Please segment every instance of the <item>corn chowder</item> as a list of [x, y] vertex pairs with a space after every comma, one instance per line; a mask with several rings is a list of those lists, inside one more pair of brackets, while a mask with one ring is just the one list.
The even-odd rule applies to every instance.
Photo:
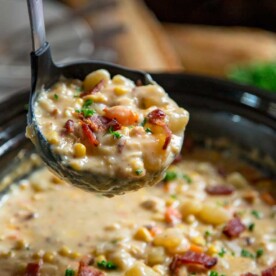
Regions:
[[[107, 70], [97, 70], [88, 75], [83, 81], [63, 79], [47, 90], [42, 90], [35, 104], [35, 117], [43, 135], [51, 145], [52, 150], [57, 154], [62, 157], [63, 163], [78, 171], [85, 171], [99, 175], [112, 177], [118, 179], [133, 179], [135, 185], [123, 185], [116, 193], [121, 193], [127, 190], [134, 190], [146, 185], [151, 185], [159, 181], [164, 171], [180, 151], [182, 145], [184, 132], [189, 116], [188, 112], [172, 101], [162, 88], [156, 84], [138, 86], [132, 81], [120, 75], [116, 75], [112, 78]], [[31, 125], [27, 130], [27, 135], [34, 141]], [[96, 183], [90, 183], [91, 187]]]
[[36, 171], [29, 177], [20, 181], [1, 202], [0, 217], [0, 276], [16, 275], [35, 276], [57, 275], [74, 276], [153, 276], [166, 275], [181, 276], [190, 275], [229, 276], [275, 275], [276, 267], [276, 212], [275, 199], [266, 191], [257, 191], [251, 184], [262, 187], [272, 185], [272, 181], [247, 164], [227, 158], [216, 152], [194, 149], [183, 161], [179, 158], [169, 168], [164, 179], [158, 185], [110, 199], [99, 195], [88, 193], [68, 184], [54, 176], [45, 168]]

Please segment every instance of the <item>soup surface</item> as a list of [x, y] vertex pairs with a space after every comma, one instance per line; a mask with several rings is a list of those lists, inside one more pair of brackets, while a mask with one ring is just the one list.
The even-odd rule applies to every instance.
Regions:
[[[106, 187], [100, 182], [98, 186], [96, 181], [87, 182], [86, 188], [106, 194], [117, 194], [129, 190], [136, 190], [143, 186], [154, 184], [162, 179], [164, 171], [179, 153], [182, 146], [184, 132], [189, 116], [188, 112], [176, 104], [158, 84], [142, 85], [137, 85], [132, 81], [120, 75], [111, 77], [107, 70], [98, 70], [88, 75], [83, 81], [62, 79], [51, 88], [40, 93], [35, 105], [35, 117], [42, 133], [51, 145], [52, 151], [62, 157], [62, 162], [65, 166], [69, 166], [75, 170], [90, 172], [98, 176], [108, 177], [118, 179], [129, 179], [128, 185], [122, 185], [123, 181], [116, 181], [118, 187]], [[34, 133], [31, 125], [27, 131], [27, 135], [36, 143]], [[74, 184], [80, 184], [77, 178]], [[62, 176], [66, 179], [66, 173]]]
[[60, 180], [45, 168], [41, 168], [19, 183], [14, 185], [10, 193], [2, 198], [0, 212], [0, 276], [21, 275], [77, 275], [81, 276], [96, 275], [154, 276], [163, 275], [209, 275], [214, 276], [231, 275], [275, 275], [276, 267], [276, 215], [275, 202], [268, 192], [262, 191], [258, 192], [251, 184], [262, 187], [273, 184], [270, 180], [248, 165], [213, 151], [194, 149], [192, 153], [185, 156], [185, 161], [179, 160], [168, 169], [164, 180], [157, 185], [110, 199], [80, 190]]

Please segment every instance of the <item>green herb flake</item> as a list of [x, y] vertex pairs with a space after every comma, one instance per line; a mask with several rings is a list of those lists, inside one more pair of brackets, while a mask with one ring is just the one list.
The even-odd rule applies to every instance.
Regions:
[[251, 213], [255, 218], [260, 219], [261, 219], [262, 215], [262, 213], [256, 210], [252, 210]]
[[81, 110], [77, 109], [75, 109], [76, 114], [77, 113], [81, 113]]
[[54, 94], [54, 99], [57, 100], [59, 99], [59, 96], [56, 94]]
[[75, 275], [75, 271], [72, 269], [66, 269], [65, 274], [65, 276], [74, 276]]
[[173, 194], [174, 195], [170, 195], [171, 198], [175, 200], [177, 199], [177, 195]]
[[141, 175], [143, 173], [143, 169], [139, 169], [135, 171], [136, 175]]
[[143, 126], [144, 127], [147, 122], [147, 119], [145, 117], [141, 124], [141, 126]]
[[248, 230], [251, 232], [253, 232], [255, 227], [255, 223], [250, 223], [248, 226]]
[[190, 176], [186, 174], [184, 174], [182, 175], [183, 179], [185, 179], [189, 185], [190, 184], [192, 183], [192, 180]]
[[146, 128], [145, 131], [148, 133], [152, 133], [152, 130], [150, 128]]
[[117, 131], [113, 131], [113, 129], [111, 126], [108, 131], [113, 137], [113, 138], [118, 139], [122, 138], [123, 135], [121, 134]]
[[167, 171], [165, 176], [164, 181], [168, 182], [166, 181], [172, 181], [176, 179], [177, 177], [177, 173], [173, 171]]
[[212, 235], [210, 231], [207, 230], [207, 232], [206, 230], [204, 234], [205, 238], [211, 237], [210, 236]]
[[107, 261], [103, 260], [103, 261], [97, 263], [97, 266], [100, 268], [110, 270], [117, 269], [117, 265], [116, 265], [112, 262], [111, 261]]
[[84, 108], [82, 108], [81, 111], [82, 115], [83, 114], [85, 118], [90, 117], [95, 114], [95, 110]]
[[226, 251], [223, 247], [220, 252], [217, 254], [221, 257], [225, 257], [224, 256], [226, 252]]
[[91, 99], [89, 99], [85, 101], [83, 105], [83, 108], [88, 108], [93, 104], [93, 100]]
[[259, 248], [256, 252], [256, 259], [260, 258], [264, 253], [264, 250], [260, 248], [260, 250]]
[[219, 276], [219, 273], [215, 271], [210, 271], [208, 275], [209, 276]]
[[254, 254], [253, 254], [250, 252], [244, 249], [242, 249], [241, 252], [241, 257], [250, 258], [254, 259], [255, 258]]

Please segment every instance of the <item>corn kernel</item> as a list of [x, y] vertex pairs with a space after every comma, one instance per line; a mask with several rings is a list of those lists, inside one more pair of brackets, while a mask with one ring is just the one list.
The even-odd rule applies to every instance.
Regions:
[[86, 149], [85, 145], [84, 145], [80, 143], [75, 143], [74, 146], [74, 155], [78, 158], [80, 158], [85, 157], [86, 153]]
[[9, 258], [14, 257], [15, 253], [14, 255], [14, 252], [10, 251], [5, 251], [7, 252], [0, 252], [0, 258]]
[[41, 259], [43, 257], [44, 253], [44, 251], [42, 250], [40, 250], [38, 251], [34, 253], [33, 253], [32, 257], [35, 259]]
[[201, 246], [204, 246], [205, 244], [205, 239], [201, 236], [195, 236], [197, 237], [192, 237], [191, 240], [194, 244]]
[[62, 256], [67, 257], [71, 254], [71, 250], [67, 247], [66, 246], [62, 246], [59, 250], [58, 253]]
[[212, 244], [208, 247], [207, 252], [207, 254], [212, 255], [214, 255], [218, 253], [218, 250], [216, 246]]
[[112, 80], [113, 83], [119, 85], [125, 85], [127, 81], [126, 78], [121, 75], [115, 75]]
[[149, 231], [144, 227], [142, 227], [138, 229], [134, 236], [135, 239], [147, 242], [151, 242], [153, 238], [152, 237]]
[[114, 88], [114, 93], [118, 96], [120, 96], [124, 95], [128, 93], [128, 89], [123, 87], [118, 86]]
[[84, 99], [87, 100], [91, 100], [96, 103], [106, 103], [108, 102], [108, 98], [102, 93], [101, 92], [97, 92], [97, 93], [90, 95], [85, 96]]
[[24, 240], [18, 240], [15, 245], [14, 249], [19, 250], [25, 249], [28, 245]]
[[81, 257], [81, 254], [78, 252], [73, 252], [70, 254], [70, 258], [75, 259], [77, 259]]
[[43, 256], [43, 261], [47, 263], [52, 263], [54, 261], [55, 257], [55, 253], [51, 252], [46, 252]]
[[75, 170], [78, 171], [80, 171], [82, 167], [80, 163], [76, 160], [72, 160], [70, 163], [71, 167]]
[[58, 133], [54, 131], [52, 132], [47, 135], [47, 139], [50, 144], [58, 144], [59, 142], [59, 140]]

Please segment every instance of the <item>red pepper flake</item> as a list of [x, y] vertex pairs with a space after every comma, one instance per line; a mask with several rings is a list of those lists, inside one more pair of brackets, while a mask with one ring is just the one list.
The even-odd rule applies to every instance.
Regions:
[[28, 263], [25, 271], [24, 276], [38, 276], [39, 274], [40, 269], [41, 267], [41, 263]]
[[80, 94], [80, 97], [84, 97], [88, 95], [94, 94], [101, 91], [104, 85], [104, 81], [102, 80], [100, 81], [98, 82], [100, 83], [98, 83], [91, 89]]
[[82, 125], [82, 130], [84, 135], [90, 144], [94, 146], [98, 146], [99, 145], [99, 141], [97, 140], [95, 135], [88, 125], [84, 123]]
[[84, 261], [80, 261], [77, 276], [104, 276], [104, 273], [95, 268], [91, 267], [88, 266]]
[[168, 223], [172, 224], [176, 224], [176, 223], [180, 222], [180, 221], [182, 217], [179, 211], [176, 209], [172, 207], [168, 207], [166, 210], [165, 215], [165, 221]]
[[256, 274], [248, 272], [248, 273], [242, 274], [239, 276], [258, 276], [258, 274]]
[[74, 121], [72, 120], [67, 120], [64, 127], [65, 127], [66, 133], [69, 134], [74, 132]]
[[229, 238], [234, 238], [239, 237], [240, 234], [244, 231], [245, 231], [246, 227], [241, 221], [238, 217], [234, 217], [236, 218], [231, 219], [226, 225], [223, 230], [223, 233]]
[[199, 253], [191, 251], [187, 251], [184, 255], [178, 255], [174, 256], [170, 265], [169, 268], [173, 275], [177, 275], [176, 274], [180, 267], [184, 265], [191, 266], [200, 266], [206, 269], [209, 269], [213, 267], [217, 264], [217, 258], [211, 257], [203, 253]]
[[276, 276], [276, 262], [274, 262], [274, 264], [270, 267], [263, 271], [262, 270], [261, 276]]
[[234, 191], [235, 189], [233, 187], [224, 185], [217, 185], [213, 186], [210, 186], [205, 189], [206, 192], [211, 195], [231, 195]]

